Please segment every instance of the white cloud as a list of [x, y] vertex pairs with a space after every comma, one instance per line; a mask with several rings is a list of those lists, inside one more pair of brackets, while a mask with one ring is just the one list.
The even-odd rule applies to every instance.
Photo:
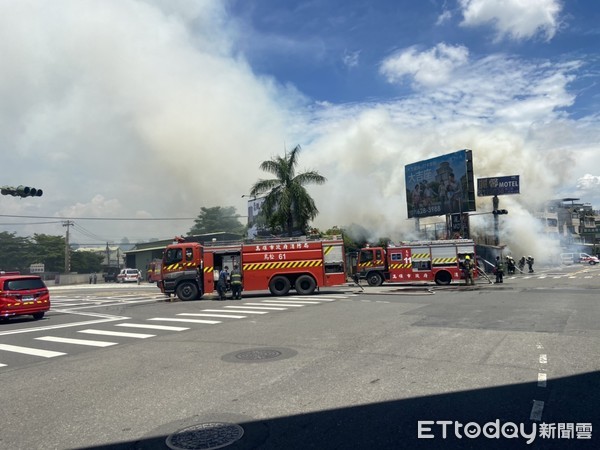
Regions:
[[452, 18], [452, 14], [449, 10], [445, 10], [439, 15], [437, 20], [436, 21], [436, 25], [442, 25], [442, 24], [447, 22]]
[[597, 191], [600, 187], [600, 176], [595, 176], [587, 173], [577, 180], [577, 188], [584, 192], [591, 193], [588, 191]]
[[342, 62], [343, 60], [344, 65], [350, 68], [357, 67], [359, 63], [360, 51], [360, 50], [356, 51], [345, 51], [342, 57]]
[[463, 46], [451, 46], [444, 43], [441, 43], [430, 49], [420, 53], [415, 46], [397, 52], [384, 60], [380, 67], [380, 71], [390, 83], [396, 83], [401, 82], [404, 77], [411, 75], [417, 84], [425, 86], [434, 86], [442, 84], [449, 80], [454, 70], [468, 62], [469, 53], [467, 48]]
[[472, 27], [490, 24], [496, 29], [496, 39], [508, 38], [516, 40], [528, 39], [540, 34], [544, 36], [546, 40], [552, 39], [560, 25], [558, 16], [562, 8], [561, 2], [557, 0], [459, 0], [459, 4], [462, 9], [463, 18], [462, 26]]

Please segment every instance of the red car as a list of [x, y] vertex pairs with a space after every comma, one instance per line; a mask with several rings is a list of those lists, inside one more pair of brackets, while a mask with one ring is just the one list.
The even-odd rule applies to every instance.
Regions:
[[35, 320], [40, 320], [50, 308], [50, 298], [49, 291], [44, 282], [39, 276], [33, 275], [22, 275], [14, 273], [10, 273], [0, 272], [0, 319], [5, 320], [11, 316], [28, 315], [32, 315]]

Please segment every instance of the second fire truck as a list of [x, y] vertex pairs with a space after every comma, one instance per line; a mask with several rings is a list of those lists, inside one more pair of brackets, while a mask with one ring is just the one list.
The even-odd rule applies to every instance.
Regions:
[[238, 264], [243, 274], [243, 292], [265, 290], [269, 290], [273, 295], [282, 296], [293, 290], [300, 295], [309, 295], [321, 287], [342, 285], [346, 282], [345, 255], [342, 238], [312, 240], [303, 238], [297, 239], [262, 241], [251, 243], [208, 243], [186, 242], [182, 237], [165, 249], [162, 263], [161, 280], [157, 283], [162, 292], [168, 295], [174, 294], [182, 300], [190, 300], [199, 299], [205, 294], [214, 292], [216, 288], [215, 273], [227, 265], [231, 270], [234, 264]]
[[[465, 239], [458, 239], [454, 240], [422, 241], [406, 242], [399, 246], [377, 247], [362, 248], [358, 254], [355, 277], [366, 280], [370, 286], [380, 286], [383, 282], [398, 283], [433, 282], [439, 285], [447, 285], [454, 281], [459, 281], [463, 278], [462, 265], [467, 254], [476, 263], [474, 241]], [[475, 268], [473, 277], [477, 277], [477, 272]]]

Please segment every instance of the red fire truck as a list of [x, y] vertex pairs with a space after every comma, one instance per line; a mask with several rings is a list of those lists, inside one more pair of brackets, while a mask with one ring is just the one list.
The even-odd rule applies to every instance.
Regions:
[[153, 259], [147, 266], [146, 278], [149, 283], [154, 283], [160, 281], [161, 277], [161, 270], [162, 260], [158, 259]]
[[243, 274], [243, 288], [245, 292], [251, 291], [268, 290], [274, 295], [284, 296], [293, 288], [299, 295], [310, 295], [319, 287], [341, 285], [346, 282], [345, 255], [342, 237], [329, 239], [313, 240], [304, 238], [281, 240], [258, 241], [251, 243], [205, 243], [187, 242], [180, 238], [165, 249], [162, 262], [161, 279], [158, 284], [162, 292], [168, 295], [175, 294], [182, 300], [193, 300], [215, 291], [216, 287], [215, 274], [226, 265], [231, 270], [234, 264], [238, 264]]
[[[358, 254], [355, 276], [359, 280], [365, 278], [370, 286], [380, 286], [383, 282], [398, 283], [433, 282], [439, 285], [447, 285], [454, 281], [463, 279], [462, 264], [467, 254], [476, 265], [474, 241], [465, 239], [450, 240], [422, 241], [406, 242], [399, 246], [377, 247], [362, 248]], [[474, 270], [474, 277], [477, 277], [478, 270]]]

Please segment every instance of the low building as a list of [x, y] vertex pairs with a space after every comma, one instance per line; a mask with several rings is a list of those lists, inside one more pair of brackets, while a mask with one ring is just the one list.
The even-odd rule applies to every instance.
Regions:
[[599, 212], [593, 209], [591, 204], [587, 203], [581, 203], [578, 198], [565, 198], [548, 201], [540, 210], [535, 212], [536, 217], [540, 219], [544, 228], [544, 232], [554, 237], [560, 241], [562, 247], [582, 246], [588, 250], [592, 249], [592, 253], [596, 253], [595, 249], [600, 243], [600, 221]]

